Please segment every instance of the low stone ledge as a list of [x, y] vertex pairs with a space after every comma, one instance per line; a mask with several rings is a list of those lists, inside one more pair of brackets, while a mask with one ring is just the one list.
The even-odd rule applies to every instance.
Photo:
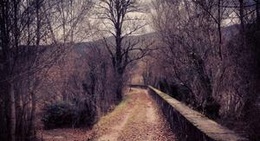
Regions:
[[228, 129], [224, 127], [212, 120], [211, 120], [202, 114], [198, 112], [193, 110], [184, 104], [179, 101], [160, 91], [150, 86], [147, 87], [149, 93], [156, 101], [161, 108], [172, 129], [173, 129], [176, 134], [177, 132], [177, 137], [182, 141], [249, 141], [245, 138], [241, 137], [233, 131]]

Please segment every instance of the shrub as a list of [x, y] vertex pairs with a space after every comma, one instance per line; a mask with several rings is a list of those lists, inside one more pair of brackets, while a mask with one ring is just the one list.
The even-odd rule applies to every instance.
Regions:
[[89, 127], [93, 125], [95, 123], [96, 119], [96, 111], [93, 104], [90, 104], [85, 101], [87, 100], [74, 100], [73, 102], [69, 102], [61, 101], [54, 103], [49, 104], [44, 107], [43, 111], [43, 115], [42, 119], [45, 129], [61, 128], [72, 127]]

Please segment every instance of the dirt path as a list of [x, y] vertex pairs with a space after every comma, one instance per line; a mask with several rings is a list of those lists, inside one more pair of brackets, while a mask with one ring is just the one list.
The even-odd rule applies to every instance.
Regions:
[[135, 141], [167, 141], [167, 140], [171, 141], [175, 140], [174, 136], [167, 125], [165, 121], [162, 120], [165, 118], [161, 117], [160, 111], [157, 108], [155, 103], [149, 96], [145, 90], [136, 89], [132, 89], [126, 96], [124, 100], [114, 111], [103, 117], [101, 119], [95, 127], [94, 126], [95, 138], [92, 140], [99, 141], [130, 141], [128, 140]]

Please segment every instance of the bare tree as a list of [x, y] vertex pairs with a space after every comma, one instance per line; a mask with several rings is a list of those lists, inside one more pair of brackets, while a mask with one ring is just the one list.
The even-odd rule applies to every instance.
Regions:
[[[213, 97], [212, 99], [213, 87], [213, 78], [211, 74], [211, 69], [209, 66], [209, 59], [212, 55], [217, 56], [217, 44], [215, 43], [216, 39], [216, 26], [213, 19], [208, 14], [208, 10], [206, 11], [199, 7], [202, 6], [195, 3], [186, 1], [181, 1], [183, 0], [173, 2], [169, 1], [159, 1], [154, 2], [156, 13], [154, 16], [154, 28], [158, 31], [162, 41], [161, 54], [164, 54], [162, 58], [165, 58], [163, 62], [167, 62], [165, 68], [167, 68], [166, 72], [173, 75], [175, 77], [167, 77], [168, 79], [171, 78], [174, 80], [168, 80], [170, 84], [176, 82], [186, 87], [195, 98], [196, 103], [194, 106], [200, 109], [206, 113], [210, 104], [215, 104]], [[171, 24], [174, 22], [176, 24]], [[194, 24], [189, 24], [192, 22]]]
[[59, 77], [60, 77], [56, 83], [57, 88], [63, 89], [59, 92], [62, 96], [65, 101], [66, 97], [66, 91], [67, 89], [66, 84], [68, 80], [69, 75], [73, 70], [73, 68], [68, 69], [66, 67], [70, 66], [72, 62], [70, 53], [73, 52], [74, 47], [76, 47], [74, 42], [81, 42], [87, 39], [91, 33], [91, 30], [88, 25], [90, 21], [89, 22], [89, 18], [94, 2], [91, 0], [57, 0], [51, 1], [46, 2], [46, 9], [50, 9], [46, 12], [48, 21], [50, 21], [51, 29], [52, 27], [55, 36], [58, 43], [57, 46], [59, 46], [61, 51], [62, 51], [63, 55], [59, 60], [58, 64], [57, 64], [59, 73]]
[[142, 16], [140, 16], [140, 13], [144, 12], [139, 2], [135, 0], [101, 0], [99, 7], [101, 11], [98, 16], [104, 22], [104, 26], [108, 29], [102, 31], [106, 32], [112, 36], [114, 41], [110, 41], [106, 38], [104, 38], [105, 45], [110, 55], [112, 62], [114, 68], [115, 74], [114, 74], [118, 81], [117, 92], [116, 91], [118, 100], [122, 100], [122, 94], [121, 94], [123, 79], [123, 75], [126, 69], [129, 64], [144, 57], [148, 52], [147, 45], [140, 45], [144, 43], [143, 39], [139, 39], [135, 40], [132, 39], [128, 36], [132, 35], [142, 29], [146, 24]]

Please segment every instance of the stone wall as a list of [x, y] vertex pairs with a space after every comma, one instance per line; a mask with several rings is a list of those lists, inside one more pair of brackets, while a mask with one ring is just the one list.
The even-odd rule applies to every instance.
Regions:
[[164, 93], [150, 86], [147, 87], [149, 93], [154, 99], [160, 107], [163, 113], [170, 125], [174, 133], [176, 133], [177, 138], [181, 141], [246, 141], [248, 140], [242, 137], [241, 137], [234, 132], [220, 125], [214, 121], [206, 117], [202, 114], [198, 112], [193, 110], [184, 104]]

